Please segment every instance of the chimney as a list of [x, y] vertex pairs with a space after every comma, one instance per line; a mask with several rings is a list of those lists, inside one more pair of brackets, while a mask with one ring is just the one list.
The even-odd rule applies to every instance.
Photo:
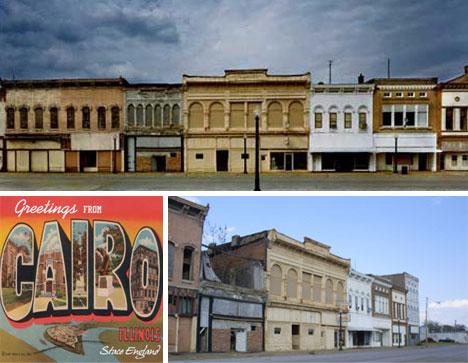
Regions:
[[363, 84], [364, 82], [364, 76], [361, 72], [358, 77], [358, 84]]
[[234, 235], [232, 236], [231, 247], [233, 247], [238, 246], [240, 242], [241, 238], [240, 235]]
[[468, 65], [465, 65], [464, 68], [465, 74], [468, 74]]

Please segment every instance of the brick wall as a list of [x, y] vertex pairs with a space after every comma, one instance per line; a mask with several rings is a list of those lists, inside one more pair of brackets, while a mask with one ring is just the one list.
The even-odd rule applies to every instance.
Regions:
[[263, 350], [263, 330], [261, 326], [257, 326], [255, 331], [251, 331], [246, 334], [248, 334], [247, 339], [248, 339], [247, 344], [248, 353], [249, 352], [259, 352]]
[[229, 352], [230, 350], [231, 329], [213, 329], [212, 336], [212, 352]]

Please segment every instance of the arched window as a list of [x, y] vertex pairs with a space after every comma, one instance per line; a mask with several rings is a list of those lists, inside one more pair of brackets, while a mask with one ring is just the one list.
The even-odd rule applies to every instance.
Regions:
[[163, 109], [163, 126], [165, 127], [169, 126], [170, 122], [170, 111], [171, 109], [169, 105], [167, 104], [166, 104]]
[[287, 296], [291, 298], [297, 298], [297, 273], [294, 269], [290, 269], [288, 272], [287, 277]]
[[13, 107], [8, 107], [6, 110], [7, 121], [7, 125], [6, 125], [8, 129], [14, 129], [15, 127], [15, 111]]
[[193, 248], [189, 247], [185, 247], [184, 249], [183, 258], [182, 279], [185, 280], [192, 280], [193, 278], [193, 258], [194, 252]]
[[106, 127], [106, 111], [105, 107], [101, 106], [102, 107], [98, 107], [97, 111], [98, 115], [98, 128], [101, 129], [105, 129]]
[[59, 125], [58, 116], [58, 108], [56, 107], [51, 107], [50, 110], [50, 128], [53, 129], [58, 129], [58, 123]]
[[204, 124], [203, 115], [203, 108], [201, 104], [199, 103], [194, 103], [190, 105], [189, 112], [189, 128], [203, 128]]
[[268, 127], [273, 128], [282, 128], [283, 126], [282, 113], [282, 108], [281, 104], [277, 102], [272, 102], [268, 107]]
[[346, 106], [344, 109], [344, 128], [347, 129], [351, 129], [352, 127], [353, 119], [352, 114], [353, 116], [353, 110], [351, 106]]
[[337, 283], [336, 292], [336, 300], [335, 298], [336, 305], [341, 305], [345, 304], [344, 289], [342, 281]]
[[289, 126], [292, 128], [299, 128], [304, 127], [304, 109], [302, 103], [298, 102], [292, 102], [289, 107]]
[[222, 104], [218, 102], [214, 102], [210, 107], [209, 114], [209, 122], [210, 128], [224, 128], [224, 108]]
[[161, 114], [162, 110], [160, 105], [159, 104], [154, 107], [154, 121], [155, 127], [159, 127], [158, 128], [162, 127], [162, 116]]
[[329, 129], [337, 129], [337, 125], [338, 111], [336, 107], [331, 107], [329, 110]]
[[86, 106], [82, 108], [82, 128], [85, 129], [90, 129], [90, 108], [87, 106]]
[[137, 106], [136, 113], [136, 122], [137, 126], [143, 126], [143, 121], [144, 123], [143, 116], [143, 107], [141, 104]]
[[148, 127], [152, 127], [153, 119], [153, 109], [151, 105], [147, 105], [145, 111], [145, 126]]
[[35, 128], [38, 129], [42, 129], [43, 127], [43, 108], [41, 107], [36, 107], [34, 111], [35, 115]]
[[67, 128], [71, 129], [75, 128], [75, 111], [74, 107], [70, 106], [66, 108], [67, 122]]
[[172, 111], [172, 124], [175, 125], [179, 125], [180, 123], [180, 108], [177, 104], [173, 106]]
[[359, 116], [359, 129], [362, 130], [366, 130], [367, 128], [367, 107], [365, 106], [360, 106], [358, 110]]
[[282, 271], [280, 267], [280, 266], [276, 265], [276, 264], [272, 266], [270, 274], [270, 292], [272, 295], [281, 296], [282, 294]]
[[128, 126], [132, 127], [135, 126], [135, 108], [133, 105], [129, 105], [127, 109], [127, 122]]
[[113, 106], [111, 109], [111, 127], [114, 129], [118, 129], [120, 126], [120, 110], [118, 106]]
[[23, 129], [28, 129], [28, 109], [25, 107], [21, 107], [19, 111], [20, 113], [20, 128]]
[[329, 278], [326, 282], [325, 291], [325, 303], [328, 304], [333, 304], [333, 284], [331, 280]]
[[175, 255], [175, 247], [174, 243], [170, 242], [169, 241], [168, 248], [168, 277], [171, 278], [173, 277], [174, 257]]

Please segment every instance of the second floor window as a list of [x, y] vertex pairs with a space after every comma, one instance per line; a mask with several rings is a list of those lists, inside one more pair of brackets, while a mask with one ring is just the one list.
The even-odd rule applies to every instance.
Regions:
[[316, 129], [320, 129], [322, 128], [322, 124], [323, 116], [322, 112], [316, 112], [314, 116], [315, 122], [315, 127]]
[[67, 115], [67, 128], [71, 129], [75, 128], [75, 109], [72, 107], [68, 107], [66, 111]]
[[332, 112], [330, 113], [329, 114], [329, 128], [332, 129], [337, 129], [337, 114], [336, 112]]
[[111, 127], [114, 129], [116, 129], [120, 127], [120, 112], [119, 107], [115, 106], [111, 108]]
[[352, 113], [350, 112], [345, 112], [344, 117], [344, 128], [347, 129], [348, 129], [352, 128]]
[[23, 129], [27, 129], [28, 127], [28, 110], [26, 107], [22, 107], [21, 109], [20, 107], [20, 128]]
[[90, 108], [88, 107], [83, 107], [82, 112], [82, 128], [85, 129], [90, 129]]
[[43, 127], [43, 110], [41, 107], [37, 107], [34, 111], [35, 115], [35, 128], [38, 129], [42, 129]]
[[52, 107], [50, 110], [50, 128], [53, 129], [58, 129], [58, 110], [56, 107]]
[[364, 112], [360, 112], [359, 115], [359, 127], [362, 131], [363, 130], [367, 129], [367, 114]]
[[98, 128], [101, 129], [105, 129], [106, 127], [106, 110], [103, 106], [99, 107], [97, 111], [98, 115]]
[[6, 125], [8, 129], [14, 129], [15, 127], [15, 112], [14, 108], [10, 107], [6, 109], [7, 123], [7, 125]]
[[184, 249], [183, 258], [182, 279], [185, 280], [192, 280], [193, 259], [193, 249], [189, 247], [185, 247]]
[[171, 242], [169, 242], [168, 247], [168, 277], [171, 278], [173, 277], [174, 255], [175, 257], [175, 245]]

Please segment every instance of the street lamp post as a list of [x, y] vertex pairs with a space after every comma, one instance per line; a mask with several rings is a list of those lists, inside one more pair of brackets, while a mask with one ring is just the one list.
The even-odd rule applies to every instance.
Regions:
[[400, 324], [400, 317], [398, 317], [398, 348], [401, 348], [401, 339]]
[[260, 112], [256, 111], [255, 116], [255, 184], [254, 191], [260, 191], [260, 179], [259, 160], [259, 145], [260, 141], [259, 132], [259, 113]]
[[113, 137], [114, 144], [113, 157], [113, 173], [114, 173], [118, 172], [116, 170], [116, 145], [117, 137], [115, 134]]
[[398, 144], [398, 137], [399, 136], [395, 135], [394, 140], [395, 141], [394, 146], [394, 162], [393, 173], [397, 173], [398, 172], [397, 167], [397, 162]]
[[244, 145], [243, 159], [244, 163], [244, 169], [243, 173], [246, 174], [247, 174], [247, 137], [245, 133], [244, 135], [244, 141], [243, 139]]

